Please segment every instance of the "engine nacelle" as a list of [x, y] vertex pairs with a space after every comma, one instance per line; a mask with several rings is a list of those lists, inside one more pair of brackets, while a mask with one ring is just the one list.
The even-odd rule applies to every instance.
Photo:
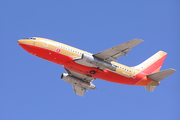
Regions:
[[66, 73], [64, 73], [61, 75], [61, 79], [73, 85], [76, 85], [80, 87], [84, 88], [88, 89], [86, 88], [91, 89], [96, 89], [95, 85], [90, 82], [91, 83], [88, 83], [74, 77], [72, 77]]
[[106, 68], [112, 70], [113, 71], [117, 70], [115, 69], [117, 68], [110, 63], [102, 61], [97, 58], [96, 58], [91, 55], [86, 54], [82, 54], [82, 58], [80, 59], [84, 60], [84, 61], [96, 66], [98, 66], [101, 70], [101, 68], [106, 69]]

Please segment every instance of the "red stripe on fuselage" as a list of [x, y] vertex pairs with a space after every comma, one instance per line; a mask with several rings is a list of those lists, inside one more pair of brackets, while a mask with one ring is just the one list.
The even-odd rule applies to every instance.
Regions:
[[[76, 62], [73, 61], [73, 58], [66, 55], [61, 54], [61, 52], [59, 53], [56, 52], [51, 50], [36, 46], [24, 44], [18, 44], [28, 52], [34, 55], [49, 61], [53, 62], [57, 64], [62, 65], [66, 68], [73, 71], [86, 75], [90, 75], [94, 78], [96, 78], [112, 82], [117, 83], [130, 85], [134, 85], [143, 78], [147, 74], [141, 73], [139, 73], [136, 77], [135, 79], [126, 77], [119, 74], [111, 71], [109, 70], [105, 70], [103, 71], [96, 68], [84, 66], [76, 63]], [[90, 71], [92, 70], [96, 71], [96, 74], [90, 74]]]

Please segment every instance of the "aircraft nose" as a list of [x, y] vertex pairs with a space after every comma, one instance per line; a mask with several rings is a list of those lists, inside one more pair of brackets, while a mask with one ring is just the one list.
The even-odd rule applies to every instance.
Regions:
[[19, 44], [23, 43], [24, 40], [18, 40], [18, 43], [21, 43]]
[[35, 45], [35, 41], [33, 40], [25, 39], [21, 39], [16, 42], [22, 47], [23, 46], [34, 46]]
[[33, 42], [26, 39], [20, 39], [19, 41], [18, 39], [18, 44], [29, 44]]

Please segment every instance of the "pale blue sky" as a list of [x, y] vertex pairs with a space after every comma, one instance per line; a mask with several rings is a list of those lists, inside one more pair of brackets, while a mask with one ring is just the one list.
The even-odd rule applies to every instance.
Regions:
[[[101, 119], [108, 120], [130, 120], [134, 119], [143, 120], [180, 120], [180, 79], [179, 75], [180, 67], [179, 47], [180, 43], [180, 2], [177, 0], [153, 0], [149, 1], [139, 0], [136, 1], [130, 0], [124, 2], [116, 0], [112, 1], [104, 0], [93, 0], [89, 1], [79, 0], [61, 0], [63, 1], [53, 0], [2, 0], [0, 10], [0, 32], [1, 46], [0, 93], [0, 120], [74, 120], [74, 119], [97, 120]], [[160, 85], [155, 89], [153, 93], [146, 91], [144, 87], [136, 86], [131, 86], [112, 83], [97, 79], [93, 82], [97, 88], [96, 90], [91, 90], [82, 97], [75, 95], [71, 85], [61, 80], [60, 76], [65, 71], [63, 67], [36, 57], [23, 50], [17, 43], [17, 39], [27, 38], [32, 36], [48, 38], [54, 40], [85, 50], [89, 52], [96, 53], [135, 38], [139, 38], [145, 41], [134, 48], [128, 53], [128, 57], [123, 56], [117, 61], [128, 66], [134, 66], [142, 62], [160, 50], [166, 51], [168, 54], [163, 65], [162, 70], [170, 68], [179, 70], [174, 74], [162, 81]]]

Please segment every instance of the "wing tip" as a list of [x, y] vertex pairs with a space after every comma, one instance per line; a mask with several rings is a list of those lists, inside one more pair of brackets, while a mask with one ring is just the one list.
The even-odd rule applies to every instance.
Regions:
[[177, 70], [172, 68], [168, 68], [175, 73], [176, 71], [177, 73]]
[[144, 42], [144, 40], [137, 38], [132, 39], [135, 40], [139, 42], [139, 43]]

